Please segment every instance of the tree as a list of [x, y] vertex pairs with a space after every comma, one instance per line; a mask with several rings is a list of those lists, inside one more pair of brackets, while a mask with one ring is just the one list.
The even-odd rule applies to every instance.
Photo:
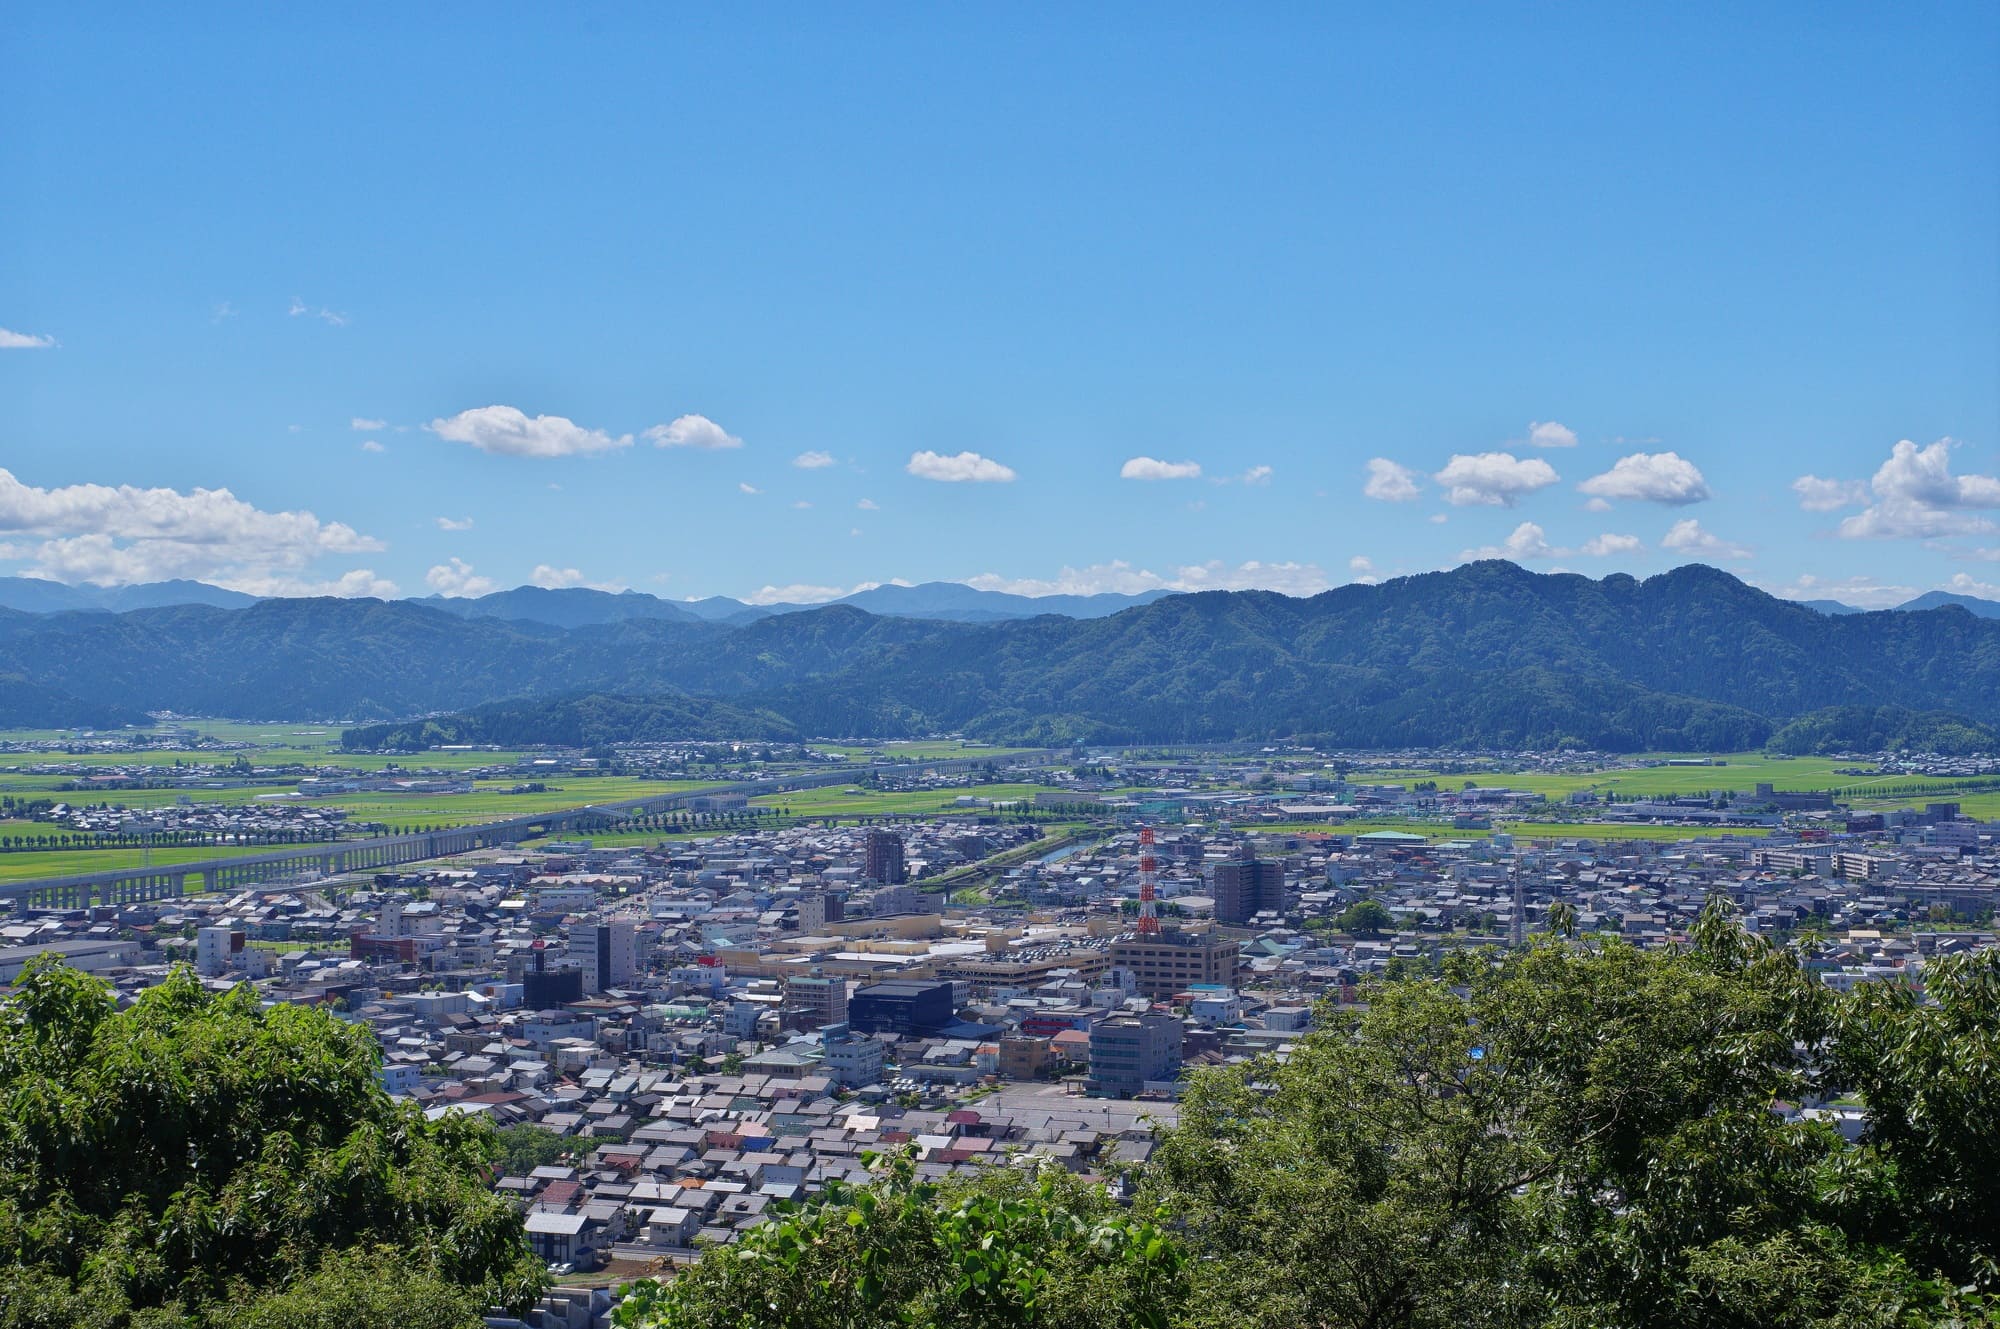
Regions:
[[[1196, 1073], [1154, 1158], [1141, 1200], [1174, 1212], [1194, 1263], [1189, 1323], [1206, 1326], [1729, 1326], [1882, 1325], [1993, 1322], [1993, 1105], [2000, 1102], [2000, 956], [1947, 967], [1936, 1009], [1891, 992], [1849, 1000], [1820, 987], [1791, 956], [1736, 928], [1713, 901], [1685, 949], [1649, 953], [1612, 938], [1588, 947], [1545, 936], [1521, 953], [1447, 957], [1442, 974], [1377, 984], [1364, 1011], [1328, 1006], [1288, 1059]], [[1860, 1085], [1875, 1104], [1870, 1148], [1853, 1148], [1828, 1128], [1772, 1109]], [[1907, 1093], [1931, 1093], [1933, 1076], [1945, 1084], [1919, 1111], [1898, 1111]]]
[[1048, 1329], [1163, 1329], [1186, 1290], [1186, 1266], [1176, 1242], [1146, 1215], [1122, 1212], [1098, 1190], [1051, 1168], [1036, 1176], [1000, 1168], [974, 1181], [942, 1185], [917, 1181], [912, 1156], [869, 1159], [877, 1180], [862, 1188], [834, 1182], [812, 1206], [787, 1209], [667, 1282], [636, 1284], [616, 1314], [623, 1329], [908, 1329], [1004, 1329], [1011, 1326], [1044, 1326]]
[[1376, 936], [1395, 929], [1395, 919], [1392, 913], [1378, 901], [1371, 899], [1363, 899], [1345, 909], [1338, 917], [1337, 922], [1341, 931], [1356, 934]]
[[562, 1136], [544, 1127], [527, 1122], [495, 1131], [497, 1162], [505, 1172], [512, 1175], [523, 1175], [537, 1168], [554, 1164], [572, 1149], [571, 1143]]
[[416, 1107], [389, 1099], [376, 1082], [378, 1055], [368, 1032], [315, 1009], [285, 1005], [263, 1009], [247, 986], [216, 997], [183, 967], [119, 1012], [102, 981], [50, 961], [36, 961], [0, 1006], [0, 1288], [0, 1325], [255, 1322], [259, 1307], [329, 1271], [367, 1264], [410, 1293], [412, 1305], [526, 1308], [540, 1295], [544, 1274], [525, 1244], [520, 1215], [485, 1184], [494, 1140], [484, 1123], [453, 1116], [429, 1123]]

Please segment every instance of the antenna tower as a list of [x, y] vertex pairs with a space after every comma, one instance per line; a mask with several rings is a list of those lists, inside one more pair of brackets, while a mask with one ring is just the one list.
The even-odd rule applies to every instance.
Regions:
[[1157, 895], [1156, 861], [1154, 855], [1155, 831], [1148, 825], [1140, 830], [1140, 907], [1136, 932], [1146, 935], [1159, 934], [1160, 928], [1156, 901]]

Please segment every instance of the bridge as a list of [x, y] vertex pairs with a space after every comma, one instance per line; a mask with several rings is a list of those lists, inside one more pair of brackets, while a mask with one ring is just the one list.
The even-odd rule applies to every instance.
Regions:
[[[680, 810], [693, 801], [723, 795], [759, 796], [853, 783], [874, 768], [850, 767], [758, 781], [721, 782], [692, 789], [426, 832], [322, 844], [147, 867], [137, 867], [0, 884], [0, 900], [11, 900], [14, 908], [79, 909], [97, 905], [121, 905], [277, 882], [291, 882], [380, 869], [507, 845], [576, 828], [596, 828], [625, 817]], [[978, 768], [996, 760], [1013, 765], [1046, 766], [1060, 754], [1053, 749], [997, 757], [980, 757], [916, 763], [889, 768], [946, 771]]]

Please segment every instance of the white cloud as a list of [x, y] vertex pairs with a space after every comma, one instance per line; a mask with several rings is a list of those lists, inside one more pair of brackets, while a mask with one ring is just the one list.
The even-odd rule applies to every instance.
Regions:
[[822, 469], [836, 465], [836, 460], [828, 451], [810, 450], [800, 454], [791, 461], [793, 466], [802, 469]]
[[609, 582], [591, 582], [577, 568], [559, 568], [546, 564], [537, 564], [529, 576], [530, 584], [543, 589], [563, 589], [580, 587], [609, 592], [621, 592], [627, 588], [621, 583]]
[[743, 440], [726, 432], [720, 425], [705, 416], [697, 414], [687, 414], [678, 417], [669, 423], [648, 428], [644, 436], [660, 448], [677, 448], [682, 447], [709, 450], [735, 449], [743, 446]]
[[313, 580], [270, 575], [257, 575], [217, 578], [214, 583], [229, 589], [263, 597], [296, 597], [300, 596], [354, 598], [369, 597], [383, 599], [395, 598], [401, 593], [396, 582], [377, 575], [370, 569], [355, 569], [332, 580]]
[[1348, 561], [1349, 570], [1356, 583], [1367, 585], [1377, 584], [1379, 580], [1372, 559], [1364, 555], [1354, 555]]
[[1933, 538], [1993, 531], [1994, 523], [1964, 510], [2000, 508], [2000, 478], [1982, 475], [1953, 475], [1950, 466], [1950, 452], [1957, 444], [1948, 437], [1921, 448], [1909, 440], [1899, 441], [1868, 483], [1875, 500], [1868, 508], [1841, 521], [1837, 531], [1843, 538]]
[[316, 309], [307, 305], [295, 295], [290, 302], [287, 312], [290, 317], [310, 316], [315, 317], [335, 327], [345, 326], [347, 322], [346, 316], [323, 306]]
[[2000, 600], [2000, 585], [1982, 582], [1968, 574], [1962, 572], [1954, 574], [1942, 588], [1953, 593], [1991, 600]]
[[53, 336], [19, 333], [0, 326], [0, 349], [48, 349], [59, 345]]
[[449, 532], [462, 532], [472, 529], [474, 525], [474, 519], [468, 517], [456, 519], [439, 515], [435, 520], [437, 527], [441, 530]]
[[840, 598], [852, 592], [840, 587], [805, 584], [791, 584], [784, 586], [766, 585], [744, 599], [746, 603], [754, 605], [787, 604], [817, 604]]
[[741, 493], [748, 495], [757, 495], [762, 493], [762, 490], [746, 482], [739, 482], [738, 488]]
[[1461, 551], [1460, 562], [1499, 558], [1523, 561], [1545, 558], [1565, 558], [1577, 556], [1602, 557], [1634, 553], [1643, 547], [1637, 536], [1607, 533], [1593, 537], [1577, 549], [1549, 545], [1543, 527], [1533, 522], [1521, 522], [1502, 544]]
[[1919, 593], [1915, 587], [1883, 584], [1865, 575], [1836, 579], [1824, 579], [1811, 574], [1802, 574], [1790, 585], [1764, 587], [1779, 598], [1791, 600], [1829, 599], [1866, 609], [1893, 608], [1913, 598]]
[[1034, 597], [1057, 594], [1087, 595], [1111, 592], [1133, 594], [1151, 590], [1184, 591], [1266, 589], [1293, 595], [1313, 595], [1330, 588], [1335, 583], [1322, 568], [1312, 563], [1251, 561], [1231, 566], [1218, 560], [1175, 568], [1168, 575], [1137, 568], [1122, 560], [1080, 568], [1064, 567], [1053, 579], [1009, 578], [990, 572], [966, 579], [966, 584], [982, 590], [994, 590]]
[[1379, 501], [1398, 502], [1413, 500], [1420, 496], [1421, 488], [1412, 470], [1389, 459], [1378, 457], [1367, 461], [1368, 478], [1363, 491], [1365, 497]]
[[1720, 538], [1702, 528], [1698, 520], [1688, 517], [1674, 523], [1661, 542], [1662, 548], [1680, 553], [1717, 558], [1730, 561], [1741, 561], [1749, 559], [1753, 552], [1749, 547]]
[[1428, 523], [1435, 525], [1442, 525], [1447, 523], [1449, 519], [1448, 515], [1444, 513], [1435, 513], [1430, 515], [1426, 519]]
[[917, 477], [942, 482], [1007, 483], [1016, 479], [1016, 472], [999, 462], [970, 451], [948, 456], [929, 450], [913, 452], [906, 466], [907, 473]]
[[1577, 446], [1577, 436], [1571, 429], [1559, 423], [1552, 422], [1532, 422], [1529, 428], [1528, 442], [1534, 446], [1544, 448], [1564, 448]]
[[466, 598], [483, 596], [500, 589], [492, 579], [474, 574], [473, 566], [454, 555], [446, 564], [432, 566], [426, 574], [425, 583], [436, 593], [451, 598]]
[[426, 428], [447, 441], [463, 443], [492, 454], [522, 457], [549, 458], [602, 452], [631, 446], [632, 435], [613, 436], [598, 430], [587, 429], [562, 416], [544, 415], [530, 417], [513, 406], [494, 405], [466, 410], [454, 416], [432, 420]]
[[0, 535], [42, 536], [39, 543], [9, 546], [6, 556], [32, 563], [28, 573], [65, 581], [111, 585], [184, 577], [221, 582], [298, 571], [322, 556], [380, 552], [382, 543], [341, 522], [324, 522], [308, 511], [267, 512], [239, 499], [226, 489], [183, 491], [83, 484], [46, 489], [25, 485], [9, 472], [0, 468]]
[[1578, 485], [1579, 491], [1605, 500], [1638, 500], [1678, 506], [1704, 501], [1712, 496], [1703, 476], [1695, 465], [1671, 451], [1656, 453], [1635, 453], [1619, 459], [1609, 471], [1589, 478]]
[[1120, 469], [1120, 477], [1124, 479], [1149, 480], [1170, 480], [1199, 478], [1202, 473], [1202, 467], [1195, 461], [1170, 462], [1143, 456], [1129, 458]]
[[857, 502], [856, 506], [858, 510], [873, 511], [879, 511], [878, 505], [871, 499], [864, 497]]
[[1865, 503], [1868, 495], [1868, 488], [1865, 482], [1822, 478], [1809, 474], [1795, 478], [1790, 487], [1799, 495], [1800, 507], [1807, 511], [1829, 511]]
[[386, 420], [361, 417], [356, 416], [350, 419], [350, 429], [359, 432], [378, 432], [386, 429], [388, 425]]
[[214, 303], [211, 310], [211, 323], [218, 323], [234, 317], [238, 312], [230, 301], [222, 300]]
[[1583, 506], [1584, 510], [1593, 513], [1603, 513], [1611, 511], [1614, 506], [1608, 501], [1600, 497], [1592, 497]]
[[1242, 483], [1247, 486], [1269, 485], [1274, 470], [1270, 465], [1258, 464], [1247, 469], [1240, 478]]
[[801, 499], [802, 500], [795, 500], [790, 506], [795, 510], [807, 510], [811, 509], [813, 505], [810, 501]]
[[1506, 452], [1488, 452], [1474, 455], [1456, 454], [1432, 478], [1446, 490], [1445, 501], [1455, 506], [1481, 505], [1512, 506], [1521, 498], [1556, 483], [1560, 478], [1552, 466], [1539, 458], [1519, 459]]
[[1546, 540], [1544, 529], [1536, 523], [1523, 521], [1500, 545], [1485, 546], [1461, 551], [1459, 558], [1463, 562], [1493, 559], [1505, 559], [1524, 561], [1559, 555], [1564, 552], [1551, 547]]
[[385, 446], [378, 441], [371, 439], [362, 441], [359, 445], [360, 450], [370, 453], [382, 453], [386, 451]]

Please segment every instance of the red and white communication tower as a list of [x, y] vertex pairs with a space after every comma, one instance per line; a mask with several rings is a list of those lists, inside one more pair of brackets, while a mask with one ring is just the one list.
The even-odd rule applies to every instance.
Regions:
[[1157, 912], [1157, 889], [1156, 861], [1154, 857], [1155, 831], [1149, 826], [1140, 830], [1140, 903], [1137, 932], [1141, 934], [1156, 934], [1160, 932], [1160, 924]]

